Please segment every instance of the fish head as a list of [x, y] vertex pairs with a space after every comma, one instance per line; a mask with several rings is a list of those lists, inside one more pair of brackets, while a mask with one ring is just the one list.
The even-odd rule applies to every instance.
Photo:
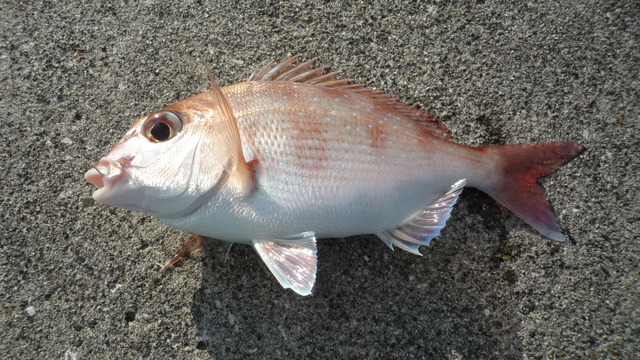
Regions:
[[176, 218], [186, 216], [199, 208], [211, 198], [225, 179], [225, 171], [222, 164], [225, 160], [224, 154], [214, 154], [217, 149], [214, 145], [217, 137], [212, 134], [215, 130], [215, 122], [210, 121], [213, 111], [205, 106], [199, 108], [192, 103], [182, 101], [159, 111], [138, 119], [110, 151], [96, 165], [86, 172], [85, 177], [89, 182], [97, 187], [92, 196], [97, 201], [103, 204], [147, 213], [158, 218]]

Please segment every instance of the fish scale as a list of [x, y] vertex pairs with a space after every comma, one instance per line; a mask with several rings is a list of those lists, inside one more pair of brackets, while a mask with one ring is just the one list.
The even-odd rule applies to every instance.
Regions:
[[183, 256], [202, 245], [202, 236], [252, 245], [281, 285], [303, 295], [311, 294], [317, 271], [316, 239], [373, 233], [391, 248], [397, 247], [413, 253], [440, 234], [464, 186], [472, 186], [486, 192], [544, 235], [554, 240], [564, 240], [563, 235], [544, 193], [537, 181], [580, 153], [584, 147], [571, 142], [472, 147], [454, 143], [444, 124], [427, 112], [403, 103], [388, 95], [336, 77], [336, 73], [325, 73], [326, 67], [315, 67], [315, 59], [296, 65], [297, 56], [278, 64], [272, 62], [254, 74], [249, 81], [219, 88], [209, 70], [212, 89], [171, 105], [160, 111], [138, 119], [124, 137], [84, 176], [98, 188], [92, 196], [101, 203], [149, 213], [170, 226], [200, 235], [189, 239], [182, 249], [160, 272], [164, 272]]

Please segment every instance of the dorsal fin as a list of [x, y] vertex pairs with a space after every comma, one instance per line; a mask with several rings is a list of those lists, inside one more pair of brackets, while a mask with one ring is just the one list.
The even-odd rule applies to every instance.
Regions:
[[374, 90], [366, 88], [364, 84], [353, 84], [347, 79], [337, 79], [337, 72], [324, 73], [330, 67], [326, 66], [315, 67], [315, 63], [319, 58], [314, 58], [306, 62], [296, 65], [293, 63], [302, 55], [298, 54], [278, 64], [273, 61], [270, 62], [263, 68], [254, 72], [248, 81], [284, 81], [301, 83], [324, 87], [346, 91], [363, 95], [385, 104], [391, 107], [397, 111], [409, 117], [422, 124], [434, 135], [447, 140], [452, 140], [451, 133], [441, 121], [436, 117], [428, 112], [403, 102], [382, 91]]

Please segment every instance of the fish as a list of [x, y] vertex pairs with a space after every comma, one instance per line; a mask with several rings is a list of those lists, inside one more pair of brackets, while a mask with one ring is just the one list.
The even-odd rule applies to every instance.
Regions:
[[211, 85], [210, 90], [187, 98], [137, 120], [107, 154], [84, 175], [87, 181], [97, 187], [92, 196], [98, 203], [149, 214], [169, 226], [194, 234], [162, 271], [202, 245], [205, 237], [251, 245], [281, 285], [301, 295], [310, 295], [317, 278], [317, 239], [342, 238], [363, 234], [374, 234], [390, 249], [399, 248], [420, 256], [420, 248], [439, 235], [464, 187], [474, 187], [488, 194], [547, 238], [563, 242], [565, 238], [538, 179], [552, 173], [585, 150], [581, 144], [565, 141], [527, 144], [470, 146], [454, 142], [452, 134], [438, 118], [427, 111], [406, 103], [386, 93], [340, 78], [326, 66], [317, 66], [318, 57], [302, 63], [298, 54], [280, 63], [272, 61], [252, 74], [247, 81], [219, 87], [205, 62]]

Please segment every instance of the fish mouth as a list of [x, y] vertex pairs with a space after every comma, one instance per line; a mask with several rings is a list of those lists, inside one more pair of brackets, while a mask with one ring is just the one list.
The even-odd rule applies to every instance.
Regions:
[[85, 173], [84, 177], [88, 182], [97, 187], [92, 196], [96, 201], [101, 201], [110, 193], [122, 177], [124, 174], [122, 164], [118, 161], [111, 160], [103, 158], [93, 167]]

